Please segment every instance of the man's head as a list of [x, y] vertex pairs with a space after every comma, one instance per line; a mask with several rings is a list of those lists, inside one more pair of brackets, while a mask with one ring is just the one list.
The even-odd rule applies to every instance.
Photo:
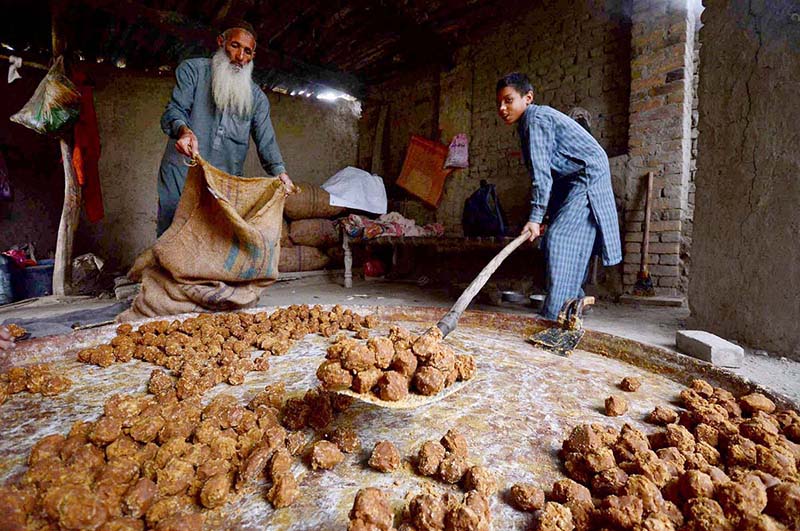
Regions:
[[212, 58], [212, 92], [216, 105], [223, 110], [230, 109], [233, 113], [243, 116], [250, 116], [252, 109], [252, 94], [251, 81], [256, 43], [254, 30], [248, 23], [242, 22], [233, 25], [219, 36], [217, 40], [219, 48]]
[[220, 35], [217, 38], [218, 46], [224, 50], [231, 63], [241, 68], [245, 66], [251, 62], [255, 54], [256, 44], [256, 36], [255, 31], [249, 23], [245, 22], [238, 22], [233, 24]]
[[498, 81], [496, 87], [496, 100], [499, 115], [507, 125], [515, 124], [523, 114], [527, 108], [533, 101], [533, 88], [529, 79], [525, 74], [515, 72], [505, 76]]

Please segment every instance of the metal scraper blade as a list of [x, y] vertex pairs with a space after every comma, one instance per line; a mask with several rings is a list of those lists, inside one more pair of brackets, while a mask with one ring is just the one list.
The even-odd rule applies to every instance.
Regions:
[[529, 342], [544, 349], [566, 357], [570, 355], [577, 346], [584, 334], [585, 330], [581, 329], [575, 330], [565, 330], [557, 328], [549, 328], [549, 329], [539, 332], [528, 338]]

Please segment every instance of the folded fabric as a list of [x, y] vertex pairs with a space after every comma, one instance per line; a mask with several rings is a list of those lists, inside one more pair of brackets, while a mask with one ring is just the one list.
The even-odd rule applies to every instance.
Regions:
[[344, 207], [384, 215], [387, 211], [387, 197], [385, 187], [382, 178], [352, 166], [348, 166], [330, 177], [321, 187], [330, 194], [330, 205]]
[[396, 212], [391, 212], [373, 220], [361, 215], [353, 214], [340, 220], [346, 234], [355, 239], [374, 239], [380, 237], [394, 236], [417, 237], [441, 237], [444, 233], [444, 225], [437, 223], [429, 224], [422, 226], [417, 225], [415, 221], [404, 217]]
[[9, 58], [9, 67], [7, 79], [9, 84], [16, 80], [22, 78], [18, 71], [18, 70], [22, 65], [22, 59], [19, 57], [11, 55]]

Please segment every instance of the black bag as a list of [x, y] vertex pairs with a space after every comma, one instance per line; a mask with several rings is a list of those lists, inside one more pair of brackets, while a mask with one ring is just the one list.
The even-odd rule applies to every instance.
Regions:
[[482, 236], [499, 237], [505, 236], [507, 228], [506, 219], [498, 200], [494, 183], [490, 184], [485, 180], [481, 180], [479, 189], [472, 194], [465, 202], [462, 217], [462, 225], [465, 236], [470, 237]]

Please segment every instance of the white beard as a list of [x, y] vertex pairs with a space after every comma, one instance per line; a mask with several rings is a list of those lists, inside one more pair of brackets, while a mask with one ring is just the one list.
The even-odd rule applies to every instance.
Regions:
[[240, 117], [248, 117], [252, 113], [253, 99], [251, 85], [251, 79], [253, 67], [252, 61], [243, 67], [238, 67], [231, 63], [223, 48], [219, 48], [212, 58], [212, 92], [214, 100], [218, 108], [223, 111], [229, 110]]

